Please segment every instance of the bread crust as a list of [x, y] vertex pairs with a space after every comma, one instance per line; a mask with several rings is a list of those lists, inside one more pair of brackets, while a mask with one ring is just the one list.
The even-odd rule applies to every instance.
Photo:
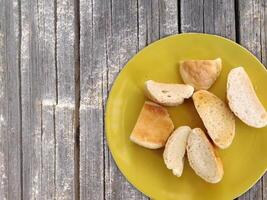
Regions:
[[181, 126], [176, 129], [169, 138], [165, 146], [164, 152], [163, 155], [164, 161], [168, 169], [172, 170], [173, 174], [178, 177], [182, 175], [184, 164], [184, 159], [186, 151], [186, 146], [188, 137], [191, 132], [191, 128], [188, 126]]
[[146, 96], [151, 100], [159, 104], [166, 106], [176, 106], [182, 104], [184, 101], [184, 99], [190, 98], [194, 92], [194, 88], [192, 86], [183, 84], [177, 84], [161, 83], [150, 80], [149, 80], [145, 82], [145, 88], [144, 86]]
[[192, 86], [197, 90], [202, 90], [200, 89], [208, 90], [214, 83], [220, 74], [222, 67], [222, 62], [220, 58], [218, 58], [214, 60], [188, 60], [180, 62], [180, 73], [184, 83], [188, 84]]
[[[217, 153], [216, 150], [210, 142], [204, 132], [199, 128], [194, 128], [188, 138], [187, 149], [187, 154], [190, 166], [194, 170], [196, 174], [206, 181], [210, 183], [217, 183], [221, 181], [224, 173], [223, 166], [222, 162]], [[195, 142], [195, 140], [196, 136], [200, 138], [203, 145], [206, 149], [198, 149], [198, 151], [205, 151], [209, 153], [209, 155], [205, 154], [205, 156], [210, 156], [209, 158], [210, 164], [213, 166], [204, 166], [208, 169], [208, 173], [203, 171], [202, 170], [200, 164], [201, 163], [206, 162], [202, 161], [206, 158], [202, 157], [198, 157], [195, 155], [196, 153], [195, 149], [200, 148]], [[211, 167], [215, 167], [215, 169], [213, 168]]]
[[209, 135], [216, 146], [223, 149], [228, 148], [231, 144], [234, 138], [235, 134], [235, 119], [233, 114], [228, 107], [222, 100], [212, 93], [205, 90], [200, 90], [195, 92], [193, 96], [193, 101], [197, 111], [205, 126]]
[[258, 98], [251, 81], [248, 75], [243, 67], [238, 67], [231, 70], [228, 75], [227, 84], [227, 95], [228, 103], [230, 108], [236, 116], [246, 124], [252, 127], [257, 128], [261, 128], [267, 126], [267, 114], [265, 109]]
[[163, 147], [172, 131], [173, 131], [174, 127], [173, 123], [166, 109], [163, 107], [155, 103], [148, 101], [146, 101], [143, 106], [136, 123], [134, 128], [130, 136], [130, 140], [137, 144], [147, 148], [153, 149], [157, 149]]

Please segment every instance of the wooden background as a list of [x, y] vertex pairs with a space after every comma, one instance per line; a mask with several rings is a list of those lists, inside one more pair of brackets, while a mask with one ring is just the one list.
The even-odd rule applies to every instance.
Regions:
[[[267, 66], [267, 0], [261, 0], [75, 0], [0, 0], [0, 200], [34, 199], [133, 200], [144, 200], [148, 199], [127, 182], [116, 166], [107, 147], [104, 130], [104, 116], [106, 100], [114, 79], [127, 61], [140, 50], [151, 42], [172, 34], [187, 32], [200, 32], [217, 34], [231, 39], [245, 46]], [[267, 174], [250, 190], [238, 199], [243, 200], [267, 200]]]

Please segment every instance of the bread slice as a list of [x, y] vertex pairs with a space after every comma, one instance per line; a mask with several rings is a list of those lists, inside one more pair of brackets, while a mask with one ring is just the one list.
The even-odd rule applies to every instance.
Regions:
[[173, 131], [174, 127], [173, 123], [166, 109], [163, 107], [159, 105], [152, 102], [146, 101], [144, 104], [142, 109], [140, 113], [135, 126], [130, 136], [130, 140], [136, 143], [137, 144], [150, 149], [155, 149], [163, 147], [172, 131]]
[[189, 60], [180, 62], [180, 73], [182, 78], [185, 83], [190, 85], [194, 87], [196, 91], [202, 89], [207, 90], [211, 87], [218, 77], [221, 71], [222, 67], [222, 59], [218, 58], [214, 60]]
[[257, 128], [261, 128], [267, 126], [267, 114], [265, 109], [258, 98], [248, 75], [243, 67], [238, 67], [231, 70], [228, 75], [227, 86], [227, 97], [229, 106], [236, 116], [249, 126]]
[[181, 126], [175, 130], [169, 138], [165, 146], [165, 149], [163, 155], [164, 161], [167, 167], [167, 168], [172, 170], [173, 174], [179, 177], [182, 175], [184, 164], [184, 158], [186, 150], [187, 139], [191, 131], [191, 128], [187, 126]]
[[195, 92], [193, 96], [194, 105], [204, 124], [210, 137], [217, 146], [223, 149], [229, 147], [233, 140], [235, 133], [235, 120], [233, 114], [228, 107], [223, 101], [213, 94], [205, 90], [200, 90]]
[[194, 89], [192, 86], [183, 84], [174, 84], [160, 83], [150, 80], [145, 82], [145, 92], [147, 97], [151, 100], [162, 105], [169, 106], [176, 106], [183, 103], [183, 102], [185, 98], [189, 98], [192, 96]]
[[215, 150], [203, 131], [199, 128], [194, 128], [196, 129], [193, 129], [188, 138], [187, 147], [187, 154], [189, 162], [190, 165], [197, 175], [199, 176], [206, 181], [210, 183], [218, 183], [222, 178], [224, 173], [223, 169], [223, 165], [220, 158], [218, 156], [216, 150]]

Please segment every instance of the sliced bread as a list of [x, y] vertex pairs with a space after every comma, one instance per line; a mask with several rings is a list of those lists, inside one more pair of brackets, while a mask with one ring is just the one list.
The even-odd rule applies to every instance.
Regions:
[[186, 98], [190, 98], [194, 92], [194, 88], [192, 86], [183, 84], [176, 84], [160, 83], [150, 80], [145, 82], [145, 92], [147, 97], [151, 100], [162, 105], [167, 106], [176, 106], [183, 103], [184, 99]]
[[258, 98], [248, 75], [243, 67], [238, 67], [231, 70], [228, 75], [227, 86], [227, 97], [229, 106], [236, 116], [249, 126], [257, 128], [261, 128], [267, 126], [267, 114], [265, 109]]
[[188, 60], [180, 62], [180, 73], [182, 78], [185, 83], [190, 85], [194, 87], [196, 91], [202, 89], [207, 90], [211, 87], [218, 77], [221, 71], [222, 67], [222, 59], [218, 58], [214, 60]]
[[199, 128], [194, 128], [196, 129], [193, 129], [188, 138], [187, 147], [187, 154], [189, 162], [190, 165], [197, 175], [199, 176], [206, 181], [210, 183], [218, 183], [222, 178], [224, 173], [223, 170], [223, 165], [215, 150], [203, 131]]
[[136, 123], [134, 128], [130, 136], [130, 140], [137, 144], [150, 149], [156, 149], [160, 148], [164, 146], [169, 136], [172, 132], [174, 128], [173, 122], [172, 121], [166, 109], [163, 107], [157, 104], [152, 102], [146, 101], [143, 106]]
[[173, 174], [179, 177], [182, 175], [184, 164], [184, 158], [186, 150], [187, 139], [191, 131], [191, 128], [187, 126], [181, 126], [175, 130], [169, 138], [165, 146], [165, 149], [163, 155], [164, 161], [168, 169], [172, 170]]
[[210, 92], [204, 90], [200, 90], [195, 92], [193, 96], [193, 101], [197, 111], [201, 118], [206, 128], [209, 135], [215, 144], [220, 148], [224, 149], [230, 146], [233, 140], [235, 133], [235, 120], [233, 114], [225, 103], [219, 98]]

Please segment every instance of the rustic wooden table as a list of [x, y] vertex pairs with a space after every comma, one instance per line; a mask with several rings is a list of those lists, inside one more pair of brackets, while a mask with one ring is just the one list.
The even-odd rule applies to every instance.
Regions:
[[[122, 175], [116, 166], [106, 144], [104, 128], [104, 116], [107, 97], [114, 80], [126, 62], [141, 49], [150, 43], [168, 35], [185, 32], [201, 32], [221, 35], [237, 42], [246, 47], [267, 66], [267, 0], [261, 0], [122, 0], [0, 0], [0, 200], [35, 199], [81, 199], [98, 200], [102, 199], [117, 200], [148, 199], [131, 185]], [[267, 200], [267, 176], [265, 176], [250, 190], [239, 199], [246, 200]]]

